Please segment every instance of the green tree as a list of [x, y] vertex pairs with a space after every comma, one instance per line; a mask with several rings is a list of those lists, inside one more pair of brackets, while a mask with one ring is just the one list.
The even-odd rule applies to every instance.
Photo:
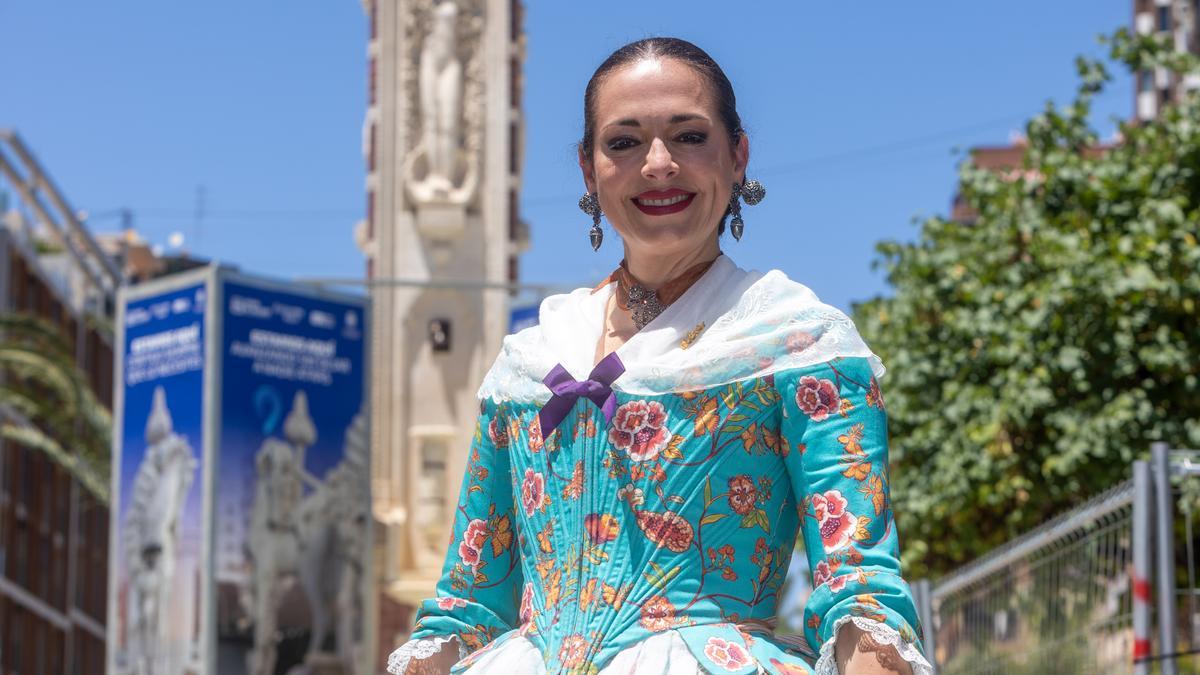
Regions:
[[[1061, 108], [1052, 104], [1028, 122], [1023, 171], [1005, 176], [964, 163], [960, 172], [960, 194], [979, 217], [970, 224], [937, 217], [924, 220], [915, 243], [883, 242], [876, 247], [895, 293], [855, 306], [855, 321], [892, 372], [882, 383], [889, 412], [894, 467], [891, 487], [909, 575], [935, 574], [970, 559], [1129, 476], [1129, 463], [1159, 439], [1178, 447], [1200, 447], [1200, 196], [1200, 103], [1193, 94], [1165, 109], [1158, 121], [1121, 126], [1121, 141], [1104, 152], [1089, 121], [1092, 99], [1110, 79], [1102, 62], [1079, 58], [1080, 83], [1075, 101]], [[1174, 53], [1157, 40], [1121, 31], [1107, 38], [1114, 60], [1138, 72], [1162, 66], [1176, 74], [1200, 73], [1195, 56]]]
[[107, 500], [112, 419], [109, 413], [92, 392], [84, 375], [76, 366], [71, 348], [52, 324], [28, 315], [12, 313], [0, 315], [0, 438], [43, 452], [77, 478], [89, 491], [102, 500]]

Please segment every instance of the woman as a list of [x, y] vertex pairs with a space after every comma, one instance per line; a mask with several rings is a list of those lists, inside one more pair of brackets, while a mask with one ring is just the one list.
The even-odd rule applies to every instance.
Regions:
[[[438, 597], [422, 605], [412, 639], [391, 655], [390, 672], [550, 673], [929, 673], [916, 636], [917, 619], [908, 588], [899, 575], [897, 538], [888, 502], [885, 415], [875, 376], [884, 370], [847, 318], [777, 271], [764, 274], [743, 271], [722, 255], [719, 242], [728, 218], [735, 239], [742, 234], [741, 205], [762, 199], [762, 186], [744, 179], [749, 152], [728, 78], [704, 51], [681, 39], [653, 38], [623, 46], [601, 65], [588, 84], [579, 161], [587, 191], [580, 206], [593, 217], [591, 244], [600, 246], [602, 212], [624, 241], [625, 261], [599, 286], [544, 300], [538, 326], [509, 337], [480, 391], [481, 411]], [[803, 535], [815, 589], [806, 606], [804, 637], [774, 637], [775, 610], [798, 532]]]

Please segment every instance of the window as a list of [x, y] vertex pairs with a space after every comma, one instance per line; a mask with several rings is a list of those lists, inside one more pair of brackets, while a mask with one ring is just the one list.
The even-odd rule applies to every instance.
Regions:
[[1158, 31], [1163, 32], [1171, 31], [1171, 19], [1170, 6], [1163, 5], [1157, 7], [1157, 23]]

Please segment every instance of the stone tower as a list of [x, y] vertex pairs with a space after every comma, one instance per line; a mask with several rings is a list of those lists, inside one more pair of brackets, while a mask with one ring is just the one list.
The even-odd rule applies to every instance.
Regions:
[[508, 294], [503, 285], [517, 280], [517, 257], [528, 241], [517, 208], [522, 156], [521, 71], [525, 51], [519, 0], [364, 0], [370, 20], [368, 109], [364, 126], [364, 153], [367, 164], [367, 219], [357, 227], [356, 238], [367, 259], [367, 275], [372, 281], [372, 459], [374, 512], [384, 527], [377, 534], [381, 583], [380, 649], [404, 636], [418, 601], [432, 595], [446, 549], [459, 487], [479, 408], [475, 394], [508, 329]]

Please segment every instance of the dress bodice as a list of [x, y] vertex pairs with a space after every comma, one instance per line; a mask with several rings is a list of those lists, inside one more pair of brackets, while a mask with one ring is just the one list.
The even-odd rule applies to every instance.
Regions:
[[[832, 647], [837, 630], [848, 621], [897, 650], [918, 674], [931, 672], [920, 651], [917, 619], [910, 592], [900, 575], [898, 543], [888, 497], [886, 414], [876, 377], [883, 369], [845, 316], [778, 273], [753, 276], [721, 258], [694, 287], [618, 351], [627, 368], [611, 387], [615, 402], [609, 419], [592, 399], [580, 397], [555, 429], [543, 429], [538, 414], [550, 395], [542, 379], [559, 366], [578, 375], [591, 361], [603, 298], [585, 291], [544, 301], [539, 326], [509, 338], [480, 391], [481, 407], [437, 597], [421, 604], [412, 640], [393, 654], [392, 670], [403, 673], [406, 662], [453, 639], [462, 650], [456, 672], [599, 673], [610, 665], [636, 673], [643, 653], [682, 651], [699, 672], [835, 673]], [[771, 629], [796, 540], [802, 539], [814, 589], [805, 605], [803, 637], [777, 637]]]
[[883, 402], [865, 359], [842, 359], [811, 367], [687, 393], [639, 396], [620, 393], [610, 422], [591, 401], [581, 398], [558, 428], [543, 434], [536, 404], [484, 401], [463, 485], [455, 533], [437, 598], [424, 605], [414, 635], [455, 633], [475, 653], [458, 665], [463, 670], [513, 638], [527, 640], [539, 651], [548, 672], [595, 672], [629, 647], [664, 631], [676, 631], [700, 663], [720, 665], [723, 672], [809, 672], [817, 651], [772, 636], [769, 631], [798, 534], [802, 534], [817, 588], [806, 609], [808, 644], [821, 645], [837, 616], [894, 625], [897, 642], [915, 650], [915, 618], [896, 561], [897, 544], [886, 494], [886, 433]]

